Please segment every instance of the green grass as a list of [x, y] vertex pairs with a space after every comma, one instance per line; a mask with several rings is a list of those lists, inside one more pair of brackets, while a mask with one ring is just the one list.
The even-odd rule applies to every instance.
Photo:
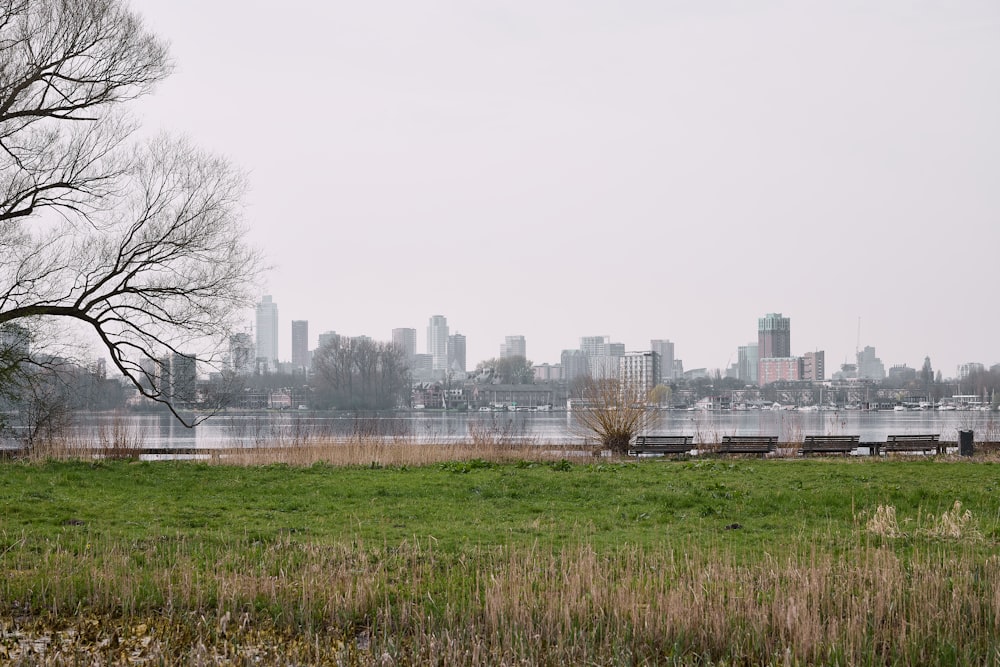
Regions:
[[[226, 542], [250, 535], [271, 538], [291, 533], [319, 543], [349, 539], [393, 543], [413, 538], [433, 538], [443, 552], [468, 546], [529, 544], [539, 539], [556, 547], [584, 540], [598, 548], [627, 544], [657, 547], [679, 540], [714, 546], [731, 543], [742, 548], [811, 540], [817, 532], [839, 537], [854, 530], [858, 511], [887, 503], [908, 514], [944, 512], [957, 500], [985, 522], [987, 536], [996, 539], [1000, 505], [996, 465], [926, 461], [869, 463], [820, 460], [786, 462], [726, 461], [615, 463], [572, 465], [561, 462], [498, 464], [475, 460], [412, 468], [338, 468], [322, 465], [301, 468], [278, 465], [262, 467], [230, 467], [178, 462], [108, 463], [65, 462], [0, 466], [0, 530], [10, 536], [26, 530], [33, 540], [96, 532], [115, 540], [167, 535]], [[723, 530], [736, 522], [741, 530]]]
[[[475, 459], [414, 467], [226, 466], [179, 462], [57, 462], [0, 465], [0, 659], [13, 655], [11, 628], [52, 639], [61, 627], [75, 627], [66, 656], [88, 662], [92, 651], [109, 651], [105, 627], [156, 627], [158, 659], [176, 663], [197, 661], [190, 648], [226, 641], [265, 651], [273, 642], [301, 642], [303, 662], [337, 658], [364, 664], [386, 651], [403, 662], [564, 662], [708, 664], [716, 661], [793, 663], [908, 664], [921, 661], [987, 664], [998, 656], [1000, 500], [997, 464], [982, 461], [724, 460], [567, 463], [563, 461], [497, 463]], [[937, 520], [958, 501], [971, 518], [956, 538], [943, 537]], [[894, 507], [900, 537], [871, 530], [878, 506]], [[241, 619], [238, 642], [227, 625], [229, 617]], [[97, 635], [81, 630], [93, 618], [100, 618]], [[482, 660], [460, 658], [481, 649]]]

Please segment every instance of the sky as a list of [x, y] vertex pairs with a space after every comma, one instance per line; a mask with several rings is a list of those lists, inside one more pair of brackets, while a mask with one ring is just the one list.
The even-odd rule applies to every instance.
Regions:
[[446, 315], [452, 333], [467, 335], [468, 367], [496, 355], [506, 335], [525, 335], [529, 360], [554, 363], [583, 336], [606, 335], [630, 350], [648, 350], [650, 339], [670, 339], [685, 368], [723, 368], [736, 361], [737, 347], [757, 340], [757, 319], [774, 311], [790, 318], [792, 354], [824, 349], [828, 375], [870, 344], [885, 364], [920, 368], [926, 355], [947, 378], [964, 362], [1000, 363], [1000, 318], [997, 256], [1000, 248], [1000, 4], [994, 0], [776, 1], [567, 0], [287, 1], [280, 6], [251, 0], [135, 0], [131, 4], [170, 45], [176, 71], [133, 110], [149, 130], [177, 133], [241, 166], [250, 178], [245, 215], [251, 238], [273, 266], [260, 290], [279, 303], [281, 357], [290, 358], [291, 319], [309, 320], [311, 348], [324, 330], [388, 340], [394, 327], [414, 327], [423, 353], [429, 317]]

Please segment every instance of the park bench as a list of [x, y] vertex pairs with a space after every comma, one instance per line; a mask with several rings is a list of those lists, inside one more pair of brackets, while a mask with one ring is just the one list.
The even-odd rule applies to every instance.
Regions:
[[686, 454], [690, 452], [693, 446], [693, 436], [673, 435], [637, 435], [635, 441], [629, 449], [629, 454], [639, 456], [643, 454]]
[[918, 435], [908, 434], [902, 435], [887, 435], [887, 441], [881, 447], [881, 451], [887, 454], [894, 452], [914, 452], [939, 454], [943, 451], [939, 439], [939, 434], [920, 434]]
[[775, 451], [777, 446], [777, 436], [723, 436], [722, 441], [715, 450], [716, 453], [723, 454], [759, 454], [762, 458], [767, 454]]
[[860, 439], [860, 435], [806, 435], [799, 452], [804, 456], [811, 454], [849, 454], [859, 445]]

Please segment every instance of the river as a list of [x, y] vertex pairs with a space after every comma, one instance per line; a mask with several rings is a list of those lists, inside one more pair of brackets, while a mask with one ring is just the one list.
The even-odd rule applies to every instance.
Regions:
[[[81, 438], [94, 438], [118, 424], [149, 448], [204, 448], [270, 446], [296, 444], [319, 438], [359, 437], [417, 443], [516, 440], [541, 444], [582, 442], [586, 436], [575, 425], [571, 414], [563, 411], [528, 413], [496, 413], [420, 411], [361, 416], [355, 414], [303, 412], [218, 414], [189, 429], [167, 414], [124, 415], [94, 414], [77, 415], [77, 430]], [[875, 412], [849, 411], [826, 412], [768, 411], [665, 411], [656, 427], [649, 429], [648, 434], [692, 435], [696, 443], [718, 442], [725, 435], [778, 435], [781, 442], [798, 442], [806, 435], [859, 435], [862, 442], [882, 442], [891, 434], [939, 434], [942, 440], [955, 441], [959, 430], [973, 430], [977, 441], [1000, 441], [1000, 414], [993, 412], [945, 412], [931, 411]]]

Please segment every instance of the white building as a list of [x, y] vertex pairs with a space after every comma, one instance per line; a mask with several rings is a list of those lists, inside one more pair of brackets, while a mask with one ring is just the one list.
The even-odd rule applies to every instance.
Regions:
[[258, 362], [267, 366], [267, 370], [276, 370], [278, 365], [278, 308], [271, 295], [265, 295], [256, 307], [256, 350]]
[[436, 372], [445, 372], [448, 368], [448, 346], [449, 330], [446, 317], [439, 315], [435, 315], [430, 318], [427, 330], [427, 345], [426, 349], [427, 353], [432, 359], [432, 370]]

